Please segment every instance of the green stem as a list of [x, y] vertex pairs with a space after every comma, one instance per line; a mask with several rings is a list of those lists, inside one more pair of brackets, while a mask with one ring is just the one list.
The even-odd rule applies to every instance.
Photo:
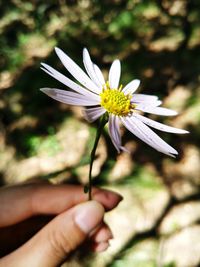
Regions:
[[93, 148], [91, 152], [90, 159], [89, 178], [88, 189], [88, 200], [92, 200], [92, 170], [93, 164], [95, 157], [95, 155], [98, 143], [103, 129], [105, 125], [108, 121], [108, 116], [106, 112], [102, 117], [101, 117], [99, 126], [97, 130], [94, 144]]

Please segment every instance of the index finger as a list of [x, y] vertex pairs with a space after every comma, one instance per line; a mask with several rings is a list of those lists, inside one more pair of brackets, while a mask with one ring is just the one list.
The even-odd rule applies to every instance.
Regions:
[[[55, 215], [61, 213], [66, 210], [82, 202], [86, 201], [88, 196], [83, 191], [83, 187], [79, 185], [64, 185], [40, 184], [24, 184], [12, 186], [1, 188], [0, 193], [0, 212], [1, 216], [0, 227], [11, 225], [17, 223], [30, 217], [36, 215], [46, 214], [50, 215]], [[103, 189], [93, 188], [92, 193], [93, 199], [101, 203], [104, 207], [106, 211], [110, 210], [116, 207], [122, 198], [119, 194], [111, 191]]]

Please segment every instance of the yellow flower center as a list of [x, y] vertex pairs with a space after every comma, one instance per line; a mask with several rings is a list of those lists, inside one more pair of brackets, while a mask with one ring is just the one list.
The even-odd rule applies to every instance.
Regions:
[[135, 105], [131, 103], [131, 97], [130, 95], [126, 95], [121, 91], [122, 87], [121, 85], [119, 89], [111, 89], [108, 82], [104, 85], [103, 91], [100, 93], [101, 101], [100, 103], [102, 107], [103, 107], [110, 113], [120, 116], [124, 116], [128, 115], [132, 111], [135, 106]]

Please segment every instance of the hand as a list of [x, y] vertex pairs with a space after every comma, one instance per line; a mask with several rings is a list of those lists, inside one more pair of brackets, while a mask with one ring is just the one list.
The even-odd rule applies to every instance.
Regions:
[[121, 196], [113, 192], [106, 190], [94, 188], [92, 193], [93, 197], [93, 201], [87, 201], [87, 195], [83, 193], [83, 189], [81, 186], [67, 185], [52, 185], [48, 183], [30, 183], [4, 187], [0, 189], [0, 242], [1, 244], [0, 253], [5, 255], [0, 261], [0, 266], [8, 266], [23, 267], [27, 266], [48, 267], [55, 267], [62, 263], [72, 251], [76, 250], [80, 244], [89, 239], [94, 251], [102, 251], [108, 248], [108, 241], [113, 237], [110, 228], [103, 222], [104, 213], [116, 207], [122, 199]]

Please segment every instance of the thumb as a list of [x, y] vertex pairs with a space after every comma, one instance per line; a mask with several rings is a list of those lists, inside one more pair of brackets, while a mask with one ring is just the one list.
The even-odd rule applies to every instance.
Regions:
[[91, 201], [84, 203], [80, 204], [69, 210], [57, 216], [24, 245], [17, 250], [11, 254], [2, 259], [2, 263], [0, 260], [0, 266], [17, 266], [23, 267], [27, 266], [38, 267], [53, 267], [57, 266], [63, 262], [69, 253], [76, 249], [87, 237], [89, 233], [97, 227], [102, 222], [104, 214], [104, 209], [102, 205], [95, 201]]

